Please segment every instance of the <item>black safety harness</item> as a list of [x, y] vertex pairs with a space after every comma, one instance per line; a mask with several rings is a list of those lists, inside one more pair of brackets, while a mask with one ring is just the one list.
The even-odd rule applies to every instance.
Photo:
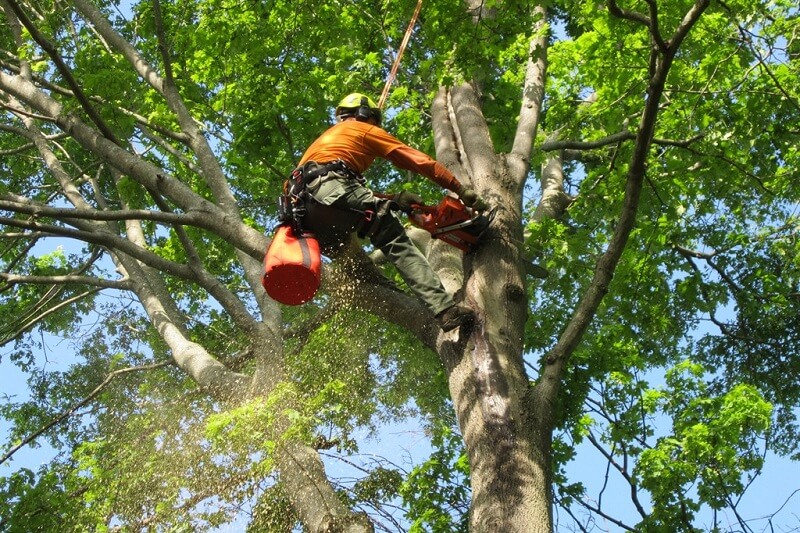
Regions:
[[365, 181], [364, 177], [352, 168], [343, 160], [336, 160], [325, 164], [318, 164], [314, 162], [308, 162], [302, 166], [294, 169], [284, 185], [284, 193], [279, 197], [278, 216], [280, 222], [291, 224], [294, 232], [299, 235], [309, 231], [304, 225], [307, 216], [313, 216], [332, 211], [348, 211], [355, 215], [355, 224], [353, 230], [358, 232], [361, 239], [376, 233], [381, 217], [388, 213], [391, 207], [390, 202], [379, 201], [374, 210], [341, 209], [321, 204], [308, 192], [308, 185], [318, 178], [322, 178], [331, 173], [340, 175], [364, 185]]

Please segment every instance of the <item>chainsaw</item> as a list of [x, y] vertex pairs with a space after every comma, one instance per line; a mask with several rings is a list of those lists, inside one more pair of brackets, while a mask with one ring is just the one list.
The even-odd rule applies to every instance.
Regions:
[[445, 196], [437, 205], [431, 206], [412, 204], [408, 216], [411, 223], [429, 232], [433, 238], [441, 240], [465, 252], [471, 252], [489, 226], [494, 216], [494, 210], [490, 210], [486, 214], [478, 212], [468, 207], [461, 201], [451, 196]]

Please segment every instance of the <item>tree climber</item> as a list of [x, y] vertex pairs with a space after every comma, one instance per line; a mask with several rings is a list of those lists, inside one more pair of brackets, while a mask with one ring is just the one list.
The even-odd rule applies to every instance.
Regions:
[[[328, 129], [309, 146], [293, 174], [294, 183], [303, 185], [311, 198], [302, 221], [303, 227], [316, 235], [323, 247], [330, 250], [342, 246], [356, 230], [361, 237], [367, 237], [395, 266], [412, 291], [427, 305], [445, 332], [474, 321], [474, 314], [470, 308], [455, 304], [424, 256], [411, 241], [398, 217], [389, 209], [390, 201], [375, 195], [366, 185], [362, 175], [378, 156], [387, 160], [397, 167], [420, 174], [456, 194], [464, 204], [482, 212], [487, 206], [474, 190], [463, 186], [456, 177], [441, 164], [423, 153], [406, 145], [380, 127], [381, 111], [369, 97], [358, 92], [345, 97], [335, 110], [337, 123]], [[408, 210], [413, 203], [423, 203], [417, 195], [403, 191], [392, 199], [400, 208]]]

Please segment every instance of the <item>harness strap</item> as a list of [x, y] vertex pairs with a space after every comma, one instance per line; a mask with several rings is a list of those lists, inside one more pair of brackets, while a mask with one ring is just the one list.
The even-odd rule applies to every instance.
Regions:
[[[303, 222], [308, 212], [308, 206], [318, 203], [307, 190], [308, 185], [318, 178], [322, 178], [331, 173], [335, 173], [357, 181], [364, 186], [365, 181], [362, 175], [353, 169], [344, 161], [340, 159], [328, 163], [322, 164], [310, 161], [300, 167], [295, 168], [284, 184], [284, 193], [279, 199], [279, 222], [284, 223], [290, 223], [297, 234], [304, 234]], [[363, 211], [351, 208], [349, 210], [372, 222], [373, 212]]]
[[342, 174], [349, 179], [353, 179], [363, 185], [365, 181], [364, 177], [358, 172], [352, 168], [343, 160], [339, 159], [328, 163], [318, 164], [313, 170], [309, 170], [305, 167], [309, 165], [310, 162], [296, 170], [292, 173], [300, 171], [302, 175], [302, 179], [305, 185], [320, 177], [332, 172]]

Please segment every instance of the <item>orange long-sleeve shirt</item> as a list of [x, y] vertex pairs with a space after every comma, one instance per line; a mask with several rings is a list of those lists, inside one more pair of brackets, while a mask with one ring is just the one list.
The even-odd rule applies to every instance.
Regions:
[[309, 160], [322, 164], [332, 162], [338, 159], [345, 161], [350, 167], [360, 173], [364, 173], [378, 156], [400, 168], [420, 174], [430, 179], [442, 187], [457, 193], [462, 186], [455, 176], [441, 164], [422, 152], [408, 146], [381, 128], [368, 123], [354, 120], [345, 120], [334, 125], [327, 130], [309, 146], [300, 161], [300, 166]]

